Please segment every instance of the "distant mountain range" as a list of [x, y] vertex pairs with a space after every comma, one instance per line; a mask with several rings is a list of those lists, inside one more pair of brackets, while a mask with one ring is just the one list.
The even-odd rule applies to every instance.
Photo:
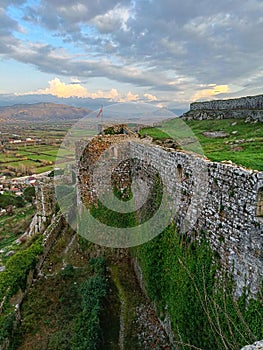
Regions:
[[146, 103], [140, 103], [135, 107], [136, 103], [115, 103], [107, 99], [101, 98], [98, 99], [73, 97], [69, 98], [61, 98], [51, 95], [39, 95], [35, 94], [29, 95], [0, 94], [0, 122], [49, 122], [72, 120], [80, 119], [86, 116], [91, 112], [94, 111], [90, 116], [91, 120], [95, 118], [102, 105], [103, 107], [103, 117], [104, 121], [111, 120], [124, 120], [132, 122], [145, 123], [149, 124], [182, 115], [185, 110], [175, 109], [168, 110], [163, 108], [157, 108], [154, 104]]
[[[102, 106], [105, 108], [110, 105], [117, 103], [105, 98], [98, 98], [94, 99], [90, 98], [81, 98], [75, 97], [63, 98], [54, 96], [50, 94], [49, 95], [45, 94], [40, 95], [38, 94], [25, 95], [5, 94], [0, 94], [0, 106], [9, 106], [21, 104], [49, 103], [61, 104], [70, 106], [75, 107], [79, 107], [95, 111], [99, 110]], [[176, 107], [170, 109], [175, 115], [180, 116], [189, 109], [188, 107], [184, 109], [176, 109]]]
[[108, 100], [109, 99], [101, 98], [94, 99], [90, 98], [83, 98], [73, 97], [65, 98], [57, 97], [49, 94], [41, 94], [43, 95], [36, 94], [26, 95], [4, 94], [0, 94], [0, 106], [10, 106], [20, 104], [24, 104], [47, 103], [51, 103], [62, 104], [77, 107], [81, 107], [93, 110], [100, 109], [101, 105], [106, 106], [113, 103]]
[[11, 106], [0, 106], [0, 122], [35, 122], [33, 121], [43, 122], [71, 120], [82, 118], [91, 112], [91, 110], [84, 108], [80, 108], [74, 107], [67, 105], [51, 103], [37, 103], [33, 104], [19, 104]]

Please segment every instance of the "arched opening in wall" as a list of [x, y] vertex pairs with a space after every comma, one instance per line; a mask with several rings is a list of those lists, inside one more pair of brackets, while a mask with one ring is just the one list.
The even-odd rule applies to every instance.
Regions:
[[177, 173], [178, 179], [181, 183], [182, 180], [182, 177], [183, 171], [182, 167], [179, 163], [177, 166]]
[[257, 198], [256, 209], [256, 215], [257, 217], [261, 217], [263, 220], [263, 187], [258, 190]]

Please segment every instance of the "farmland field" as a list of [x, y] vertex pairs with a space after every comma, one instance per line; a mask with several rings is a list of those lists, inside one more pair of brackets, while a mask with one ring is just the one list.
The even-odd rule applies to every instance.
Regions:
[[[66, 121], [68, 122], [50, 123], [34, 123], [34, 125], [27, 123], [21, 125], [15, 124], [5, 124], [1, 125], [0, 140], [0, 174], [12, 177], [37, 174], [54, 169], [55, 164], [61, 164], [65, 165], [74, 159], [67, 150], [60, 149], [59, 156], [57, 154], [62, 142], [69, 131], [70, 141], [74, 147], [74, 141], [84, 137], [89, 137], [95, 134], [97, 129], [96, 123], [87, 124], [86, 122], [70, 129], [74, 125], [74, 121]], [[21, 141], [17, 142], [19, 138]]]

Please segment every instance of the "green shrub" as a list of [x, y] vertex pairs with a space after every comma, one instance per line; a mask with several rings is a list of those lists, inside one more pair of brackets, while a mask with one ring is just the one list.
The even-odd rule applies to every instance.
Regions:
[[26, 201], [31, 202], [32, 202], [35, 197], [35, 188], [34, 186], [30, 186], [26, 188], [23, 193], [23, 197], [24, 197]]
[[94, 273], [104, 276], [106, 273], [106, 260], [102, 257], [98, 257], [94, 258], [91, 258], [89, 262], [89, 264], [93, 269]]
[[7, 297], [5, 305], [10, 297], [14, 295], [20, 288], [23, 290], [25, 289], [26, 285], [27, 276], [30, 269], [34, 268], [37, 261], [37, 257], [42, 251], [42, 237], [40, 237], [28, 248], [22, 251], [17, 252], [16, 254], [9, 258], [6, 264], [6, 269], [1, 273], [0, 278], [0, 299], [1, 301], [5, 295]]
[[78, 315], [73, 333], [71, 349], [74, 350], [95, 350], [100, 349], [101, 339], [100, 316], [103, 309], [103, 302], [107, 294], [108, 288], [106, 280], [105, 270], [106, 264], [104, 258], [93, 258], [90, 263], [96, 274], [84, 282], [81, 290], [82, 296], [82, 312]]
[[47, 350], [68, 350], [69, 348], [69, 336], [66, 331], [58, 331], [56, 332], [51, 334], [49, 338]]
[[3, 193], [5, 194], [0, 194], [0, 208], [6, 208], [11, 205], [15, 206], [19, 208], [20, 208], [26, 205], [22, 197], [18, 196], [14, 196], [14, 195], [7, 193]]
[[61, 175], [65, 174], [64, 173], [64, 169], [55, 169], [57, 170], [52, 170], [48, 175], [48, 177], [53, 177]]
[[61, 270], [60, 274], [63, 276], [68, 277], [72, 277], [74, 274], [74, 268], [71, 264], [67, 264], [63, 270]]
[[0, 318], [0, 344], [10, 335], [13, 329], [13, 324], [15, 320], [15, 316], [14, 313], [11, 313], [7, 315], [1, 315]]

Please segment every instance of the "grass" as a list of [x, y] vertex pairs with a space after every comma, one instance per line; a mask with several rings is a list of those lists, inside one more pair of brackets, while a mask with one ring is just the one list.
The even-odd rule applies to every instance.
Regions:
[[56, 157], [52, 156], [53, 155], [39, 154], [40, 155], [32, 154], [34, 155], [30, 155], [27, 157], [31, 160], [36, 161], [51, 161], [51, 162], [55, 161]]
[[[65, 136], [71, 124], [58, 123], [57, 125], [51, 123], [47, 124], [38, 123], [37, 125], [31, 126], [26, 124], [21, 126], [16, 124], [12, 125], [3, 125], [3, 130], [9, 138], [14, 133], [19, 134], [23, 140], [27, 137], [38, 138], [42, 140], [41, 143], [35, 144], [28, 144], [24, 145], [18, 144], [11, 144], [7, 142], [6, 137], [0, 135], [0, 139], [3, 145], [0, 153], [0, 172], [10, 177], [22, 176], [37, 173], [41, 173], [53, 169], [57, 157], [57, 153], [61, 142]], [[48, 164], [48, 162], [52, 162], [52, 164]]]
[[81, 312], [81, 295], [79, 287], [84, 280], [89, 276], [90, 272], [88, 268], [84, 269], [74, 270], [71, 276], [64, 277], [61, 273], [48, 278], [39, 280], [29, 292], [23, 304], [22, 311], [23, 320], [19, 335], [21, 341], [19, 349], [41, 350], [42, 349], [69, 349], [68, 343], [71, 337], [77, 315]]
[[0, 217], [0, 249], [4, 249], [13, 244], [13, 242], [17, 239], [20, 234], [23, 234], [28, 227], [31, 221], [32, 217], [34, 213], [34, 208], [31, 206], [16, 209], [14, 214], [12, 216], [6, 215]]
[[7, 163], [12, 161], [16, 161], [18, 157], [14, 156], [13, 152], [11, 155], [6, 155], [2, 153], [1, 155], [0, 153], [0, 163]]
[[[242, 119], [225, 119], [223, 120], [188, 121], [184, 121], [189, 128], [188, 133], [197, 138], [201, 145], [204, 155], [208, 157], [211, 161], [219, 161], [230, 160], [237, 164], [248, 168], [263, 171], [263, 160], [262, 156], [263, 152], [263, 130], [262, 123], [253, 124], [251, 123], [247, 123]], [[176, 118], [165, 123], [164, 128], [152, 128], [142, 129], [140, 133], [149, 135], [155, 139], [166, 139], [163, 129], [171, 131], [167, 133], [173, 135], [178, 124]], [[223, 131], [230, 135], [223, 138], [210, 138], [203, 135], [203, 133], [210, 131]], [[187, 128], [181, 132], [182, 135]], [[181, 134], [176, 131], [178, 136]]]
[[[34, 147], [30, 146], [26, 147], [22, 146], [16, 148], [12, 150], [8, 150], [8, 156], [2, 153], [0, 157], [0, 170], [3, 169], [4, 170], [7, 166], [12, 167], [19, 173], [23, 172], [23, 165], [27, 169], [31, 169], [31, 172], [39, 174], [40, 173], [52, 170], [56, 161], [64, 163], [60, 166], [66, 166], [69, 160], [67, 158], [69, 151], [61, 149], [57, 157], [58, 147], [43, 145]], [[47, 162], [51, 162], [53, 164], [47, 164]], [[22, 174], [18, 174], [19, 177]], [[65, 158], [62, 157], [65, 155]]]
[[[13, 349], [26, 350], [56, 350], [70, 349], [70, 342], [74, 329], [76, 319], [81, 311], [81, 300], [82, 296], [80, 287], [84, 281], [93, 274], [88, 263], [90, 257], [99, 253], [93, 244], [89, 244], [87, 250], [81, 251], [76, 239], [66, 253], [66, 248], [72, 240], [74, 232], [68, 230], [59, 237], [45, 261], [42, 272], [47, 276], [39, 279], [30, 289], [23, 303], [21, 312], [22, 320], [21, 326], [14, 338]], [[120, 310], [120, 293], [125, 302], [124, 333], [124, 348], [129, 350], [145, 348], [138, 343], [137, 326], [134, 322], [136, 317], [135, 308], [147, 302], [140, 289], [128, 258], [118, 259], [113, 251], [105, 248], [104, 253], [110, 265], [110, 273], [108, 274], [110, 291], [106, 298], [103, 312], [101, 316], [101, 324], [103, 335], [103, 350], [119, 350]], [[64, 273], [61, 269], [63, 262], [75, 267], [70, 274]]]
[[36, 168], [36, 174], [40, 174], [44, 172], [51, 171], [54, 169], [54, 166], [52, 165], [48, 166], [43, 166]]
[[106, 301], [107, 307], [105, 307], [103, 312], [101, 316], [101, 325], [103, 332], [103, 337], [104, 341], [103, 348], [105, 350], [119, 350], [119, 337], [120, 319], [119, 321], [120, 313], [120, 302], [117, 288], [115, 284], [111, 278], [108, 283], [109, 283], [110, 293], [109, 292]]
[[163, 132], [161, 129], [155, 128], [142, 128], [140, 132], [141, 135], [148, 135], [152, 137], [154, 139], [158, 139], [163, 140], [169, 137], [167, 133]]
[[[31, 287], [22, 305], [21, 313], [23, 321], [16, 335], [14, 348], [36, 350], [47, 349], [58, 350], [69, 349], [70, 345], [68, 343], [71, 338], [76, 318], [81, 311], [81, 300], [82, 298], [80, 286], [93, 273], [88, 265], [88, 257], [77, 252], [77, 246], [75, 242], [69, 250], [69, 254], [65, 255], [65, 250], [71, 241], [74, 233], [68, 229], [64, 234], [59, 237], [46, 259], [42, 270], [48, 277], [38, 279], [36, 283]], [[76, 266], [71, 272], [66, 274], [61, 270], [64, 262]]]

